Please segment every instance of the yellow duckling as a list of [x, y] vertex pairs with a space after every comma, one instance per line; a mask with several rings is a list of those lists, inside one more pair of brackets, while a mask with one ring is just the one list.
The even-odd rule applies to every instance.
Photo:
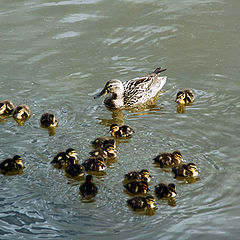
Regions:
[[155, 194], [156, 194], [158, 198], [165, 198], [174, 197], [178, 194], [176, 192], [176, 188], [175, 184], [171, 183], [167, 184], [163, 183], [159, 183], [159, 184], [155, 186]]
[[102, 157], [98, 156], [99, 157], [91, 157], [88, 159], [84, 161], [82, 165], [84, 166], [86, 171], [104, 171], [107, 167], [104, 162], [104, 159]]
[[58, 123], [58, 121], [54, 114], [50, 113], [46, 113], [42, 114], [42, 115], [40, 119], [40, 124], [43, 128], [44, 127], [48, 128], [57, 127]]
[[198, 176], [200, 171], [199, 170], [197, 167], [197, 165], [193, 163], [184, 164], [186, 163], [182, 164], [181, 164], [172, 168], [172, 172], [175, 174], [175, 178], [178, 177], [194, 177]]
[[133, 181], [131, 182], [130, 182], [124, 185], [124, 186], [129, 193], [136, 194], [146, 194], [149, 190], [150, 192], [148, 184], [146, 181]]
[[13, 117], [18, 120], [25, 120], [29, 118], [31, 113], [30, 109], [27, 105], [23, 104], [24, 105], [20, 105], [16, 107], [13, 113]]
[[84, 175], [85, 170], [83, 166], [78, 163], [71, 162], [70, 165], [68, 165], [65, 169], [66, 176], [70, 177], [75, 178], [83, 177]]
[[179, 151], [175, 151], [172, 153], [162, 153], [157, 156], [153, 159], [155, 163], [159, 164], [161, 168], [164, 167], [172, 167], [181, 163], [182, 163], [183, 160], [182, 155]]
[[10, 175], [14, 174], [21, 173], [24, 167], [21, 156], [17, 155], [16, 155], [11, 159], [7, 159], [1, 162], [0, 165], [0, 173], [4, 174], [5, 175]]
[[80, 185], [79, 190], [80, 190], [80, 194], [83, 198], [87, 199], [91, 199], [91, 198], [95, 197], [98, 191], [98, 190], [97, 186], [93, 183], [93, 176], [91, 175], [87, 175], [86, 178], [85, 182]]
[[133, 210], [141, 210], [152, 209], [156, 208], [156, 201], [154, 197], [149, 195], [150, 196], [143, 197], [145, 196], [139, 196], [131, 198], [133, 199], [129, 199], [128, 198], [127, 203]]
[[96, 148], [103, 148], [107, 145], [111, 145], [115, 150], [116, 146], [116, 140], [113, 138], [103, 137], [99, 137], [97, 138], [93, 141], [91, 142], [93, 147]]
[[0, 115], [8, 115], [12, 114], [12, 113], [14, 109], [14, 105], [11, 101], [7, 100], [4, 100], [0, 102]]
[[59, 168], [65, 168], [69, 165], [75, 163], [79, 162], [78, 161], [77, 157], [78, 155], [75, 149], [71, 148], [69, 148], [65, 151], [67, 152], [61, 152], [56, 155], [51, 163], [54, 167]]
[[98, 148], [94, 150], [89, 153], [92, 157], [97, 157], [99, 156], [105, 159], [105, 160], [110, 159], [116, 158], [116, 151], [114, 147], [110, 144], [108, 144], [103, 147], [105, 148]]
[[147, 169], [143, 169], [139, 172], [135, 171], [129, 172], [129, 173], [125, 175], [125, 177], [124, 181], [127, 182], [135, 181], [139, 181], [143, 180], [147, 182], [150, 182], [151, 178], [153, 178], [150, 174], [150, 173]]
[[182, 90], [181, 90], [177, 93], [176, 102], [180, 104], [189, 104], [193, 102], [194, 102], [195, 97], [193, 91], [187, 88]]
[[134, 132], [134, 131], [131, 127], [126, 125], [120, 126], [117, 124], [112, 124], [109, 131], [112, 136], [118, 138], [127, 138], [132, 136]]

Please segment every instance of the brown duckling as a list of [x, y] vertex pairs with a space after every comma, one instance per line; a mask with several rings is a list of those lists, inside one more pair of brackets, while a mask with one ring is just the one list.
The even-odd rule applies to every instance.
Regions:
[[54, 114], [50, 113], [46, 113], [42, 114], [42, 115], [40, 119], [40, 125], [43, 127], [49, 128], [53, 127], [57, 127], [58, 123], [58, 121]]
[[105, 165], [104, 160], [102, 157], [98, 156], [99, 157], [91, 157], [88, 159], [84, 161], [82, 165], [84, 166], [86, 171], [103, 171], [105, 170], [107, 166]]
[[93, 176], [91, 175], [87, 175], [86, 178], [85, 182], [81, 184], [79, 188], [81, 196], [86, 199], [90, 199], [96, 196], [97, 192], [98, 192], [98, 188], [97, 187], [93, 182]]
[[69, 148], [65, 151], [67, 152], [61, 152], [56, 155], [51, 163], [52, 164], [57, 168], [65, 168], [69, 165], [78, 162], [77, 155], [76, 151], [72, 148]]
[[21, 156], [17, 155], [16, 155], [11, 159], [6, 159], [0, 163], [0, 173], [5, 174], [12, 174], [16, 173], [16, 174], [22, 171], [24, 167]]
[[107, 160], [107, 159], [111, 159], [116, 158], [116, 151], [114, 147], [110, 144], [108, 144], [103, 148], [98, 148], [90, 152], [89, 154], [94, 157], [98, 157], [98, 156], [102, 157]]
[[133, 181], [139, 181], [143, 180], [147, 182], [150, 182], [151, 178], [153, 178], [150, 174], [148, 170], [147, 169], [143, 169], [139, 172], [135, 171], [129, 172], [129, 173], [125, 175], [125, 177], [124, 181], [130, 182]]
[[8, 115], [12, 114], [12, 113], [14, 110], [14, 105], [11, 101], [7, 100], [4, 100], [0, 102], [0, 115]]
[[13, 117], [18, 120], [25, 120], [29, 118], [31, 113], [30, 109], [27, 105], [23, 104], [18, 106], [17, 106], [14, 111], [13, 113]]
[[84, 172], [85, 170], [83, 166], [78, 163], [70, 162], [72, 163], [65, 168], [65, 172], [68, 177], [74, 177], [72, 178], [82, 177], [84, 176]]
[[180, 90], [177, 94], [176, 100], [175, 101], [180, 104], [188, 104], [193, 102], [195, 98], [193, 91], [187, 88], [186, 89]]
[[169, 152], [162, 153], [157, 156], [153, 159], [155, 163], [158, 163], [162, 169], [163, 166], [164, 167], [174, 167], [172, 166], [177, 165], [181, 163], [182, 163], [183, 159], [182, 160], [182, 155], [179, 151], [175, 151], [172, 153], [167, 153]]
[[113, 138], [103, 137], [99, 137], [97, 138], [93, 141], [91, 142], [93, 147], [96, 148], [105, 148], [106, 145], [111, 145], [115, 150], [116, 146], [116, 140]]
[[150, 192], [148, 184], [146, 181], [133, 181], [131, 182], [130, 182], [126, 184], [124, 184], [124, 186], [129, 193], [136, 194], [146, 194], [149, 190]]
[[189, 164], [183, 163], [185, 164], [181, 164], [172, 168], [172, 172], [175, 174], [175, 178], [178, 177], [194, 177], [198, 176], [200, 171], [199, 170], [197, 167], [197, 165], [193, 163], [187, 163]]
[[149, 195], [145, 197], [143, 196], [139, 196], [131, 198], [133, 199], [129, 199], [128, 198], [127, 203], [133, 210], [143, 210], [156, 208], [156, 202], [154, 197]]
[[175, 184], [171, 183], [167, 184], [163, 183], [159, 183], [159, 184], [155, 186], [155, 194], [156, 194], [158, 198], [164, 198], [175, 197], [177, 193], [176, 192], [176, 188]]
[[112, 124], [109, 131], [113, 137], [120, 138], [127, 138], [132, 136], [134, 132], [134, 131], [131, 127], [126, 125], [120, 126], [117, 124]]

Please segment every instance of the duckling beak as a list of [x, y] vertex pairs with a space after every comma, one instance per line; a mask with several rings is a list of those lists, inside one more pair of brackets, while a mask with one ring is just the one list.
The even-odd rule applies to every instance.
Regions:
[[150, 178], [154, 178], [154, 176], [150, 175], [149, 176]]
[[101, 92], [94, 96], [94, 99], [96, 99], [101, 97], [107, 94], [107, 91], [105, 87]]
[[185, 104], [184, 100], [181, 98], [177, 98], [176, 101], [176, 103], [183, 104]]

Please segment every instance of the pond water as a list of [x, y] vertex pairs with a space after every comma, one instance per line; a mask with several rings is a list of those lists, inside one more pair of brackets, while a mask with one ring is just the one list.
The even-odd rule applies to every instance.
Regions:
[[[31, 118], [21, 127], [11, 118], [0, 121], [0, 160], [20, 154], [26, 167], [23, 174], [12, 176], [0, 176], [1, 187], [0, 202], [0, 239], [182, 239], [239, 239], [239, 223], [240, 219], [239, 198], [240, 143], [239, 125], [240, 95], [239, 69], [240, 55], [238, 51], [240, 42], [239, 1], [235, 0], [120, 0], [116, 1], [102, 0], [71, 0], [67, 1], [33, 0], [2, 0], [0, 11], [1, 30], [0, 47], [0, 68], [1, 100], [10, 99], [17, 105], [24, 103], [30, 106], [32, 113]], [[93, 177], [100, 191], [93, 202], [89, 203], [82, 202], [79, 193], [80, 182], [68, 179], [63, 172], [55, 169], [49, 164], [57, 152], [65, 150], [69, 147], [75, 148], [79, 154], [80, 162], [87, 158], [92, 148], [90, 142], [98, 136], [108, 136], [109, 125], [114, 122], [123, 123], [133, 126], [135, 133], [134, 138], [117, 143], [117, 160], [111, 163], [103, 175]], [[145, 75], [159, 66], [166, 67], [167, 80], [156, 106], [142, 111], [108, 111], [103, 104], [103, 99], [94, 100], [93, 96], [100, 91], [107, 81], [114, 78], [122, 81]], [[129, 197], [123, 190], [122, 182], [124, 174], [133, 170], [147, 168], [154, 177], [150, 186], [152, 194], [155, 185], [160, 182], [175, 182], [177, 189], [176, 206], [170, 206], [166, 200], [158, 200], [158, 208], [153, 216], [132, 212], [125, 203]], [[186, 162], [195, 162], [201, 171], [199, 180], [191, 184], [176, 180], [169, 171], [164, 171], [154, 165], [152, 159], [160, 152], [180, 150]], [[178, 113], [174, 100], [178, 90], [186, 87], [193, 89], [196, 95], [196, 100], [191, 106], [187, 106], [184, 113]], [[48, 111], [55, 113], [60, 122], [55, 135], [49, 136], [47, 130], [40, 127], [39, 122], [42, 113]]]

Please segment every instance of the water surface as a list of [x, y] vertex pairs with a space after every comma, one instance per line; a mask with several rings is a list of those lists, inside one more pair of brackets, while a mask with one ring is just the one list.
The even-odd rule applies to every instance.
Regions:
[[[23, 174], [9, 177], [0, 176], [1, 185], [0, 206], [1, 239], [155, 239], [239, 239], [239, 163], [240, 157], [239, 142], [240, 138], [238, 121], [240, 104], [239, 89], [239, 66], [240, 58], [237, 50], [240, 42], [239, 5], [238, 0], [185, 0], [181, 1], [133, 0], [105, 1], [98, 0], [52, 1], [44, 0], [16, 1], [1, 1], [0, 19], [1, 23], [0, 54], [0, 69], [1, 99], [11, 99], [15, 105], [25, 103], [29, 105], [32, 111], [32, 117], [22, 126], [18, 126], [12, 118], [0, 122], [0, 156], [2, 160], [15, 154], [21, 155], [26, 166]], [[108, 134], [109, 125], [114, 122], [129, 124], [135, 129], [136, 134], [129, 141], [120, 141], [117, 148], [118, 152], [117, 161], [109, 165], [104, 176], [95, 176], [95, 181], [99, 188], [99, 193], [93, 203], [83, 203], [78, 193], [79, 182], [67, 179], [63, 172], [52, 168], [49, 163], [57, 152], [73, 147], [78, 151], [81, 161], [87, 158], [91, 147], [90, 143], [95, 137]], [[94, 100], [93, 96], [113, 77], [123, 81], [149, 73], [158, 66], [167, 67], [168, 80], [156, 106], [141, 112], [121, 111], [112, 113], [105, 108], [101, 100]], [[130, 197], [123, 192], [122, 180], [125, 173], [147, 167], [154, 177], [150, 188], [153, 194], [154, 186], [160, 182], [174, 182], [177, 186], [176, 206], [172, 207], [164, 200], [158, 200], [159, 205], [153, 217], [134, 213], [126, 206], [126, 200]], [[197, 182], [190, 184], [175, 180], [170, 172], [159, 169], [151, 161], [159, 152], [180, 150], [187, 162], [195, 162], [201, 170], [200, 178]], [[182, 115], [176, 112], [175, 98], [177, 90], [186, 87], [192, 88], [196, 95], [195, 103], [187, 107]], [[40, 115], [46, 111], [52, 111], [59, 119], [59, 125], [54, 136], [49, 136], [47, 131], [39, 126]]]

